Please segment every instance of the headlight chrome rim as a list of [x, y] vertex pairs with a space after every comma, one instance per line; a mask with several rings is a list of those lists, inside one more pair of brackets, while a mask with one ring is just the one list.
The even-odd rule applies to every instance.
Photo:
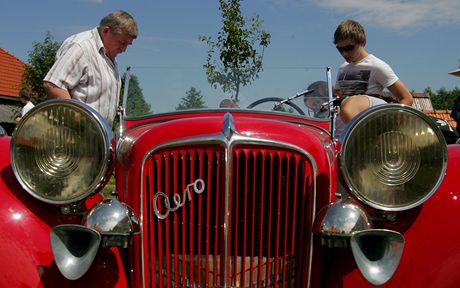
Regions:
[[[36, 105], [18, 124], [13, 133], [10, 148], [11, 166], [16, 177], [23, 188], [34, 197], [49, 204], [64, 205], [80, 201], [100, 190], [106, 183], [113, 169], [113, 163], [115, 147], [115, 141], [111, 129], [99, 113], [84, 103], [71, 99], [51, 99]], [[80, 184], [83, 188], [73, 185], [72, 191], [80, 190], [76, 193], [70, 192], [69, 196], [57, 197], [49, 196], [44, 189], [40, 190], [39, 180], [35, 180], [40, 177], [58, 182], [69, 177], [74, 177], [74, 184]], [[19, 161], [25, 157], [32, 157], [35, 167], [29, 168]], [[75, 172], [87, 171], [85, 169], [92, 170], [91, 176], [82, 175], [83, 179], [74, 176]], [[95, 151], [93, 156], [89, 152], [91, 144], [95, 145], [99, 150]], [[59, 109], [70, 115], [54, 115], [52, 114]], [[25, 146], [31, 151], [30, 155], [23, 153], [20, 149]], [[72, 131], [72, 126], [80, 125], [79, 131]], [[45, 127], [38, 124], [34, 133], [33, 124], [42, 123]], [[83, 143], [90, 138], [96, 143]], [[82, 146], [86, 147], [85, 156], [81, 152]], [[77, 120], [73, 120], [70, 116], [76, 116]], [[54, 144], [51, 150], [50, 141]], [[45, 149], [41, 149], [40, 145], [45, 146]], [[77, 180], [86, 180], [91, 179], [86, 182]], [[26, 140], [31, 142], [25, 145]], [[88, 124], [88, 127], [80, 123]], [[27, 133], [34, 135], [29, 137]], [[86, 134], [86, 138], [81, 135]], [[87, 182], [87, 186], [83, 187]]]
[[[414, 208], [422, 204], [433, 195], [441, 183], [447, 167], [447, 147], [442, 133], [438, 128], [435, 122], [422, 112], [406, 105], [398, 104], [385, 104], [372, 107], [356, 116], [347, 126], [342, 142], [339, 158], [339, 162], [341, 177], [351, 194], [364, 204], [379, 210], [396, 212]], [[359, 155], [356, 151], [356, 143], [366, 143], [361, 139], [367, 139], [365, 133], [366, 125], [369, 125], [379, 117], [392, 123], [395, 129], [386, 131], [384, 126], [379, 127], [384, 133], [369, 133], [371, 130], [367, 127], [370, 137], [369, 143], [377, 139], [384, 144], [382, 150], [371, 150], [372, 144], [366, 144], [370, 155], [375, 154], [372, 160], [366, 159], [371, 168], [363, 169], [367, 167], [357, 165], [361, 170], [351, 169], [353, 158], [358, 158], [355, 163], [365, 156]], [[428, 187], [426, 191], [421, 192], [415, 189], [415, 181], [421, 179], [423, 175], [428, 173], [430, 168], [435, 172], [423, 188]], [[379, 200], [385, 199], [371, 196], [390, 191], [395, 199], [413, 197], [412, 200], [391, 203]], [[372, 176], [381, 179], [370, 181], [374, 185], [380, 182], [385, 184], [385, 190], [377, 191], [380, 187], [376, 185], [374, 195], [369, 191], [375, 188], [363, 189], [365, 180], [370, 178], [362, 175]], [[436, 151], [435, 161], [431, 167], [425, 160], [428, 151]], [[421, 127], [425, 128], [426, 135], [422, 133], [418, 134], [413, 131]], [[415, 123], [417, 128], [404, 126], [405, 122]], [[426, 142], [420, 141], [413, 135], [421, 136]], [[406, 186], [410, 188], [406, 191], [414, 192], [404, 194]], [[390, 113], [392, 117], [396, 115], [396, 120], [388, 116], [383, 118]], [[403, 143], [404, 148], [399, 148], [397, 144]], [[398, 189], [404, 191], [400, 195]], [[394, 157], [389, 160], [385, 157]], [[379, 176], [377, 170], [381, 172]]]

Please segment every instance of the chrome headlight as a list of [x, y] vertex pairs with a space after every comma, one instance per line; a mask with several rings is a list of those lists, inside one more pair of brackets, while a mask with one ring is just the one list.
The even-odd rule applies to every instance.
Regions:
[[447, 163], [447, 147], [441, 131], [437, 128], [436, 123], [423, 113], [407, 106], [396, 104], [387, 104], [374, 107], [357, 116], [347, 127], [347, 131], [343, 139], [340, 156], [341, 173], [352, 194], [368, 205], [375, 208], [388, 211], [402, 211], [418, 206], [429, 198], [436, 190], [444, 176]]
[[10, 149], [12, 166], [17, 178], [26, 191], [35, 197], [45, 202], [55, 204], [68, 204], [82, 199], [100, 189], [111, 170], [110, 164], [113, 159], [114, 140], [110, 129], [103, 118], [94, 110], [85, 104], [72, 100], [49, 100], [39, 104], [24, 117], [14, 131]]

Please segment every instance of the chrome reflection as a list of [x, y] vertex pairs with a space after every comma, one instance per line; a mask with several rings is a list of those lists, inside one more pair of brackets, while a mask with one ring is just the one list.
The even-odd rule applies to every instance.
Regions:
[[403, 251], [405, 243], [404, 237], [399, 233], [394, 231], [381, 229], [360, 231], [353, 234], [350, 241], [352, 252], [357, 265], [360, 271], [367, 281], [374, 285], [382, 285], [391, 279], [399, 264]]
[[354, 232], [372, 229], [373, 225], [369, 217], [363, 208], [356, 203], [355, 203], [350, 199], [341, 199], [326, 207], [319, 214], [323, 217], [315, 220], [319, 223], [320, 230], [318, 231], [321, 235], [322, 244], [331, 247], [347, 247], [349, 239]]
[[330, 248], [345, 248], [350, 246], [356, 263], [360, 271], [367, 281], [375, 285], [381, 285], [387, 282], [392, 277], [398, 266], [404, 249], [404, 237], [399, 233], [394, 231], [382, 229], [374, 229], [369, 217], [364, 209], [350, 199], [339, 200], [321, 210], [315, 222], [315, 233], [320, 233], [322, 244]]
[[61, 225], [53, 228], [50, 233], [50, 239], [52, 250], [56, 265], [64, 277], [70, 280], [75, 280], [81, 278], [88, 270], [91, 266], [94, 260], [101, 242], [101, 236], [97, 231], [78, 225], [72, 225]]
[[83, 220], [82, 225], [60, 225], [53, 228], [50, 233], [50, 238], [54, 259], [59, 269], [63, 276], [70, 280], [76, 280], [83, 276], [91, 266], [96, 256], [99, 247], [119, 246], [127, 249], [132, 233], [139, 233], [139, 226], [138, 219], [134, 212], [130, 207], [116, 199], [105, 199], [91, 208]]
[[116, 199], [105, 199], [97, 204], [88, 211], [82, 222], [83, 226], [93, 229], [102, 235], [102, 247], [113, 246], [120, 246], [125, 248], [128, 247], [130, 236], [134, 233], [139, 232], [139, 220], [132, 208]]

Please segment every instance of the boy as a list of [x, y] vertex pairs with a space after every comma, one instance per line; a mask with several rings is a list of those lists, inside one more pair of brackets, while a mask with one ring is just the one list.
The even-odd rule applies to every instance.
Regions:
[[355, 116], [360, 112], [370, 107], [381, 104], [386, 103], [382, 98], [384, 88], [387, 88], [397, 100], [400, 104], [412, 105], [413, 101], [413, 97], [402, 82], [396, 75], [389, 65], [380, 59], [369, 53], [365, 49], [366, 41], [366, 37], [364, 29], [359, 23], [353, 20], [345, 20], [339, 24], [334, 35], [334, 44], [346, 62], [341, 65], [338, 71], [334, 94], [340, 97], [347, 97], [342, 102], [340, 110], [340, 118], [346, 124]]

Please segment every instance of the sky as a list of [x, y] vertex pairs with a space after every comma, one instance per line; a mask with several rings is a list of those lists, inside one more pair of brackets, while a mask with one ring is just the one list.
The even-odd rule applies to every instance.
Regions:
[[[268, 71], [282, 67], [331, 67], [334, 81], [337, 69], [343, 60], [332, 43], [333, 34], [338, 24], [345, 19], [354, 19], [364, 25], [367, 37], [367, 51], [386, 61], [410, 90], [421, 92], [429, 86], [435, 91], [442, 88], [451, 89], [460, 86], [460, 78], [447, 74], [460, 66], [460, 0], [454, 0], [241, 0], [242, 14], [247, 18], [257, 15], [263, 20], [263, 28], [271, 34], [271, 42], [264, 52], [264, 67]], [[206, 60], [207, 46], [198, 40], [198, 35], [216, 36], [221, 27], [219, 1], [205, 0], [65, 0], [3, 0], [0, 9], [0, 46], [23, 61], [28, 62], [28, 53], [33, 50], [33, 42], [42, 42], [48, 31], [56, 41], [62, 41], [71, 35], [97, 26], [101, 18], [112, 11], [122, 9], [134, 16], [139, 28], [139, 36], [127, 51], [117, 57], [119, 68], [122, 73], [129, 66], [148, 74], [152, 67], [156, 67], [156, 75], [144, 85], [160, 85], [166, 77], [164, 71], [171, 69], [194, 69], [203, 71], [202, 66]], [[147, 96], [148, 101], [154, 106], [168, 105], [168, 97], [154, 98]], [[289, 83], [289, 79], [279, 76], [271, 84]], [[298, 91], [301, 87], [293, 87], [293, 91]]]

